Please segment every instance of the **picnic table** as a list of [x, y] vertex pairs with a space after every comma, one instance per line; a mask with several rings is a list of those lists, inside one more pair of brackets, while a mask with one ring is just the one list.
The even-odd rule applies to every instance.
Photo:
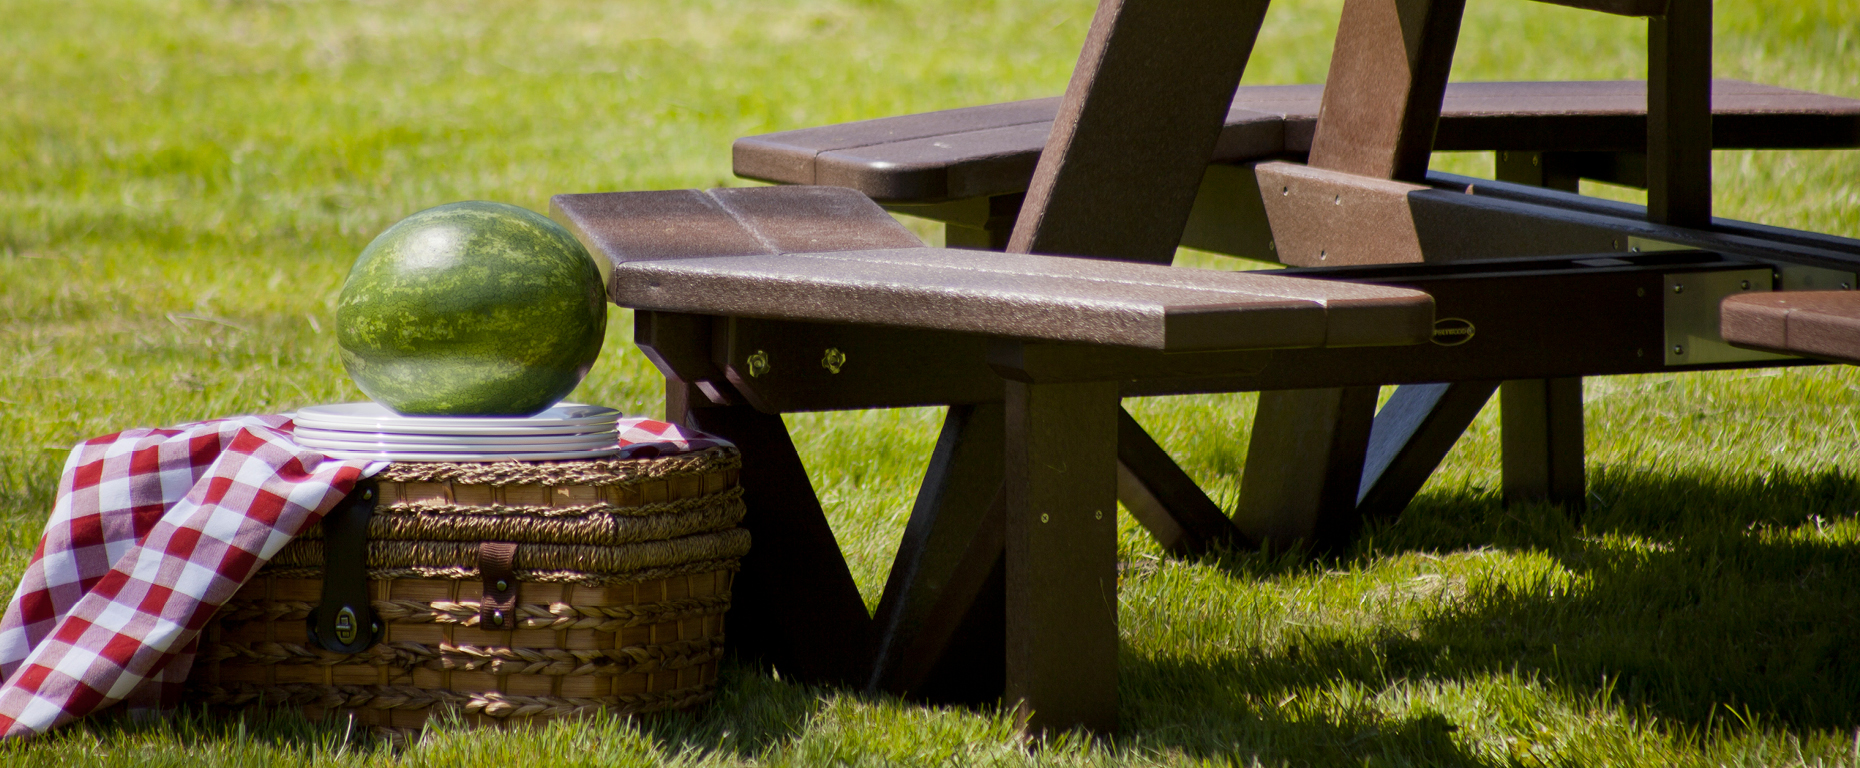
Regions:
[[[1399, 510], [1500, 382], [1524, 382], [1505, 398], [1507, 457], [1534, 452], [1539, 485], [1567, 484], [1571, 394], [1580, 477], [1580, 376], [1801, 363], [1722, 343], [1717, 304], [1725, 295], [1854, 279], [1860, 242], [1711, 218], [1708, 156], [1713, 145], [1708, 4], [1679, 0], [1569, 0], [1563, 4], [1652, 17], [1645, 141], [1511, 148], [1545, 161], [1571, 151], [1580, 172], [1640, 167], [1651, 192], [1646, 209], [1591, 200], [1562, 190], [1427, 174], [1462, 5], [1458, 0], [1347, 0], [1330, 75], [1302, 165], [1278, 160], [1247, 167], [1259, 209], [1227, 208], [1231, 232], [1262, 216], [1279, 259], [1306, 268], [1245, 275], [1165, 267], [1206, 190], [1266, 2], [1104, 0], [1022, 192], [979, 195], [989, 241], [1008, 253], [926, 248], [856, 191], [806, 187], [557, 196], [554, 215], [616, 264], [610, 298], [636, 310], [636, 340], [667, 376], [667, 416], [739, 442], [754, 546], [738, 578], [731, 642], [795, 677], [931, 698], [1006, 699], [1034, 729], [1116, 725], [1115, 496], [1170, 547], [1189, 551], [1223, 541], [1344, 536], [1377, 510]], [[781, 412], [947, 404], [949, 411], [875, 617], [867, 614], [781, 419]], [[1122, 395], [1262, 391], [1240, 508], [1230, 521], [1116, 403]], [[1850, 105], [1823, 102], [1811, 124], [1851, 133]], [[1290, 111], [1259, 119], [1282, 137], [1270, 157], [1285, 154]], [[1378, 386], [1405, 383], [1388, 406], [1374, 413]], [[1751, 120], [1798, 120], [1793, 111]]]
[[[1361, 206], [1291, 210], [1262, 189], [1291, 191], [1287, 171], [1314, 183], [1310, 174], [1272, 161], [1309, 159], [1324, 98], [1323, 85], [1240, 86], [1231, 100], [1189, 215], [1180, 228], [1179, 244], [1208, 251], [1303, 266], [1657, 250], [1680, 245], [1599, 221], [1545, 223], [1541, 211], [1467, 211], [1468, 200], [1436, 195], [1428, 217], [1404, 202], [1366, 216]], [[949, 245], [1004, 249], [1060, 103], [1050, 98], [806, 128], [738, 139], [732, 150], [737, 175], [775, 183], [840, 185], [860, 190], [894, 211], [942, 222]], [[1493, 151], [1499, 182], [1436, 173], [1408, 174], [1425, 186], [1645, 222], [1645, 210], [1521, 186], [1575, 192], [1580, 178], [1648, 187], [1648, 82], [1630, 81], [1446, 83], [1432, 144], [1434, 151]], [[1506, 493], [1511, 499], [1547, 499], [1579, 509], [1584, 498], [1580, 392], [1581, 366], [1575, 374], [1543, 379], [1492, 379], [1491, 391], [1503, 391]], [[1824, 149], [1860, 147], [1860, 101], [1730, 79], [1709, 80], [1709, 122], [1681, 120], [1719, 149]], [[1386, 428], [1355, 505], [1357, 517], [1393, 514], [1401, 508], [1491, 394], [1484, 384], [1447, 387], [1416, 383], [1399, 391], [1387, 423], [1427, 428], [1395, 440]], [[1682, 350], [1634, 373], [1676, 366], [1774, 360], [1719, 343], [1710, 333], [1676, 328], [1670, 343], [1631, 347]], [[1255, 536], [1303, 539], [1330, 547], [1348, 539], [1355, 525], [1320, 525], [1311, 510], [1294, 520], [1241, 518]], [[1780, 288], [1839, 288], [1854, 285], [1851, 263], [1811, 258], [1780, 263]], [[1163, 496], [1204, 509], [1208, 505], [1191, 490], [1147, 487], [1129, 472], [1120, 497], [1129, 507], [1155, 509]], [[1710, 229], [1852, 252], [1847, 243], [1713, 219]], [[1709, 40], [1690, 45], [1693, 101], [1708, 70]], [[1123, 257], [1167, 262], [1175, 243], [1142, 233], [1129, 239], [1164, 244], [1145, 253], [1122, 247]], [[1653, 13], [1666, 4], [1569, 3], [1617, 12]], [[1345, 71], [1340, 80], [1402, 71], [1399, 61]], [[1339, 201], [1376, 190], [1322, 189], [1306, 198]], [[1685, 236], [1683, 245], [1712, 249], [1721, 243]], [[1384, 237], [1392, 223], [1406, 224], [1404, 239]], [[1268, 499], [1243, 501], [1242, 510], [1279, 505]], [[1694, 312], [1700, 328], [1715, 328], [1715, 317]], [[1187, 551], [1204, 548], [1210, 540], [1178, 540]], [[1132, 142], [1167, 140], [1130, 130]], [[1148, 476], [1179, 478], [1166, 465]], [[1418, 192], [1418, 188], [1381, 186], [1381, 192]], [[1258, 177], [1263, 163], [1272, 179]], [[1395, 93], [1403, 84], [1382, 82]]]

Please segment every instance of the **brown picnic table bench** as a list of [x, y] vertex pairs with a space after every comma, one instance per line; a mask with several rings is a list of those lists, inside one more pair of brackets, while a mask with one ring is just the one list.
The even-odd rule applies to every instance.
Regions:
[[[1059, 96], [783, 131], [740, 138], [732, 146], [733, 170], [739, 177], [775, 183], [829, 185], [856, 189], [895, 211], [936, 219], [957, 228], [984, 229], [988, 222], [974, 217], [979, 200], [1025, 193], [1059, 107]], [[1560, 189], [1578, 177], [1645, 187], [1646, 85], [1644, 80], [1601, 81], [1461, 82], [1447, 84], [1433, 150], [1503, 152], [1500, 176], [1543, 177]], [[1860, 100], [1728, 79], [1712, 81], [1713, 147], [1719, 149], [1827, 149], [1860, 147]], [[1322, 84], [1239, 86], [1230, 105], [1210, 159], [1220, 165], [1275, 159], [1304, 159], [1310, 152], [1324, 89]], [[1006, 230], [1013, 217], [996, 214], [996, 228]], [[958, 229], [952, 243], [977, 235]], [[1237, 254], [1269, 259], [1270, 253]]]
[[[738, 577], [731, 643], [794, 677], [933, 699], [1006, 700], [1036, 729], [1116, 725], [1115, 494], [1170, 549], [1192, 551], [1223, 540], [1345, 538], [1364, 517], [1400, 510], [1492, 392], [1505, 383], [1506, 472], [1550, 489], [1580, 487], [1580, 376], [1801, 363], [1725, 344], [1718, 331], [1720, 300], [1733, 294], [1853, 282], [1860, 242], [1711, 218], [1708, 157], [1713, 144], [1708, 3], [1677, 0], [1565, 0], [1562, 4], [1651, 17], [1645, 139], [1531, 150], [1539, 167], [1645, 174], [1649, 206], [1611, 204], [1548, 187], [1427, 174], [1464, 0], [1346, 0], [1331, 72], [1301, 165], [1287, 160], [1282, 116], [1278, 148], [1251, 166], [1215, 166], [1265, 0], [1102, 0], [1074, 75], [1020, 190], [927, 204], [968, 207], [1007, 255], [924, 248], [862, 196], [815, 187], [558, 196], [555, 215], [616, 264], [611, 298], [636, 310], [635, 339], [667, 377], [667, 416], [739, 442], [754, 546]], [[909, 405], [950, 406], [875, 615], [868, 615], [779, 414]], [[1116, 403], [1124, 395], [1261, 391], [1239, 510], [1230, 521]], [[1163, 267], [1203, 206], [1215, 231], [1263, 231], [1287, 270], [1245, 284], [1226, 273]], [[1210, 202], [1208, 181], [1235, 167], [1226, 185], [1230, 198]], [[1377, 414], [1377, 387], [1408, 384]], [[1847, 120], [1832, 106], [1808, 125]], [[1546, 171], [1524, 181], [1564, 187]]]
[[[1012, 694], [1037, 703], [1042, 722], [1105, 726], [1098, 696], [1116, 680], [1116, 486], [1120, 380], [1130, 373], [1104, 361], [1199, 353], [1258, 354], [1260, 350], [1420, 344], [1432, 334], [1432, 300], [1409, 289], [1243, 273], [1202, 274], [1156, 265], [926, 247], [878, 206], [854, 191], [829, 186], [558, 195], [552, 210], [582, 240], [614, 262], [611, 299], [638, 310], [639, 341], [668, 375], [668, 387], [688, 386], [700, 392], [672, 393], [671, 417], [745, 442], [744, 485], [751, 510], [802, 506], [804, 514], [751, 515], [743, 521], [755, 544], [737, 584], [733, 625], [794, 624], [789, 636], [814, 644], [809, 655], [771, 648], [806, 676], [837, 676], [805, 658], [861, 663], [871, 655], [864, 608], [775, 410], [746, 407], [731, 400], [762, 377], [844, 378], [853, 389], [889, 379], [965, 375], [998, 418], [993, 467], [976, 470], [999, 497], [949, 515], [970, 514], [965, 533], [989, 532], [980, 563], [947, 562], [938, 576], [970, 579], [960, 590], [973, 600], [992, 571], [1007, 585], [1004, 612]], [[799, 347], [745, 343], [744, 327], [821, 337]], [[920, 683], [930, 670], [910, 667], [923, 656], [900, 653], [897, 673]], [[888, 594], [880, 613], [932, 608], [901, 605], [912, 596]], [[873, 341], [904, 348], [905, 355], [868, 355]], [[915, 354], [917, 370], [886, 367]], [[906, 546], [920, 556], [967, 556]], [[949, 622], [929, 630], [946, 638], [957, 629]]]
[[[1313, 150], [1324, 85], [1239, 86], [1230, 102], [1186, 222], [1154, 221], [1151, 226], [1180, 233], [1174, 242], [1146, 231], [1124, 238], [1166, 244], [1144, 252], [1121, 247], [1122, 257], [1167, 262], [1176, 243], [1208, 251], [1306, 267], [1415, 261], [1514, 256], [1672, 248], [1675, 244], [1603, 229], [1531, 226], [1500, 243], [1488, 238], [1465, 243], [1457, 204], [1436, 205], [1430, 222], [1400, 206], [1365, 219], [1360, 207], [1288, 215], [1263, 189], [1292, 187], [1259, 178], [1258, 165], [1283, 174], [1282, 160], [1305, 161]], [[825, 184], [857, 189], [894, 211], [942, 222], [950, 245], [1000, 250], [1005, 247], [1062, 100], [1055, 97], [805, 128], [737, 139], [732, 148], [735, 172], [745, 178], [784, 184]], [[1494, 151], [1498, 183], [1434, 173], [1415, 180], [1439, 188], [1643, 221], [1644, 211], [1585, 198], [1541, 194], [1516, 184], [1574, 192], [1581, 177], [1646, 188], [1649, 124], [1646, 80], [1568, 82], [1466, 82], [1445, 84], [1432, 141], [1432, 151]], [[1579, 377], [1509, 381], [1502, 387], [1507, 404], [1506, 489], [1511, 498], [1544, 498], [1576, 508], [1584, 501]], [[1831, 149], [1860, 147], [1860, 100], [1727, 79], [1710, 80], [1709, 146], [1718, 149]], [[1447, 388], [1419, 384], [1400, 394], [1390, 423], [1438, 415], [1428, 426], [1457, 435], [1450, 423], [1472, 418], [1489, 397], [1482, 385]], [[1386, 515], [1399, 510], [1424, 478], [1390, 476], [1381, 486], [1367, 476], [1361, 488], [1361, 515]], [[1354, 525], [1319, 525], [1309, 513], [1301, 521], [1252, 521], [1251, 534], [1341, 542]], [[1839, 258], [1820, 269], [1793, 261], [1779, 288], [1850, 287], [1854, 267]], [[1664, 365], [1765, 359], [1733, 352], [1709, 339], [1690, 355], [1661, 355]], [[1183, 489], [1147, 489], [1128, 472], [1122, 500], [1130, 507], [1156, 507], [1158, 495], [1193, 497]], [[1415, 216], [1404, 250], [1390, 253], [1384, 236], [1391, 217]], [[1390, 452], [1431, 442], [1443, 454], [1452, 437], [1415, 435], [1381, 447]], [[1383, 456], [1384, 465], [1431, 469], [1432, 447], [1414, 457]], [[1741, 222], [1712, 221], [1711, 225], [1750, 233]], [[1428, 405], [1425, 416], [1406, 413], [1411, 401]], [[1814, 243], [1851, 253], [1838, 239]], [[1706, 249], [1717, 245], [1708, 239], [1689, 243]], [[1601, 10], [1636, 10], [1618, 2]], [[1150, 475], [1176, 478], [1166, 467]], [[1337, 238], [1339, 229], [1361, 236]]]

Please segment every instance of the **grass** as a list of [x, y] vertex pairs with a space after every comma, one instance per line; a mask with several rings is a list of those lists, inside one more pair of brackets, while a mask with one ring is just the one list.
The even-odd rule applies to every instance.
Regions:
[[[1496, 412], [1485, 412], [1406, 514], [1325, 562], [1232, 552], [1199, 560], [1167, 559], [1126, 516], [1122, 526], [1122, 732], [1107, 741], [1068, 736], [1029, 746], [1000, 712], [925, 707], [791, 683], [749, 666], [728, 667], [719, 700], [701, 713], [487, 734], [442, 728], [404, 749], [290, 716], [90, 723], [0, 751], [7, 765], [585, 764], [1856, 765], [1860, 754], [1860, 481], [1854, 468], [1860, 377], [1847, 367], [1590, 379], [1586, 386], [1591, 512], [1578, 523], [1547, 507], [1503, 507], [1498, 499]], [[37, 539], [68, 445], [113, 430], [359, 398], [335, 362], [330, 309], [347, 264], [376, 231], [418, 209], [458, 199], [496, 199], [542, 210], [550, 193], [731, 185], [727, 145], [738, 135], [1061, 92], [1093, 7], [1082, 0], [784, 0], [668, 3], [9, 0], [0, 34], [0, 332], [0, 587], [11, 588]], [[941, 415], [933, 409], [788, 417], [864, 594], [875, 600]], [[1634, 77], [1644, 71], [1639, 23], [1518, 0], [1471, 0], [1454, 73], [1457, 79]], [[1716, 63], [1719, 74], [1860, 98], [1860, 26], [1846, 0], [1719, 3]], [[1769, 223], [1860, 237], [1860, 160], [1852, 153], [1719, 153], [1717, 211]], [[1225, 504], [1237, 492], [1253, 398], [1234, 395], [1132, 401], [1132, 412]], [[1274, 3], [1247, 82], [1316, 82], [1323, 77], [1340, 0]], [[655, 372], [628, 342], [628, 315], [616, 309], [606, 354], [576, 398], [651, 414], [659, 409]], [[1487, 174], [1489, 158], [1440, 155], [1437, 168]]]

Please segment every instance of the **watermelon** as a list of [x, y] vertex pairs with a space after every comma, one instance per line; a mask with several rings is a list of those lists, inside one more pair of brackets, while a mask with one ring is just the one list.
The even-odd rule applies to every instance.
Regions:
[[473, 415], [524, 416], [542, 412], [569, 394], [589, 371], [602, 346], [606, 321], [606, 295], [602, 275], [588, 251], [564, 228], [538, 213], [503, 203], [474, 201], [449, 204], [416, 213], [382, 232], [361, 253], [342, 287], [336, 317], [341, 359], [350, 376], [367, 396], [402, 415]]

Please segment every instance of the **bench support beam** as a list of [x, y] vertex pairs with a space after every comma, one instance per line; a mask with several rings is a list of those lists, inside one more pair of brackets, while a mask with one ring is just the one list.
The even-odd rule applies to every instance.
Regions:
[[1499, 386], [1491, 381], [1400, 385], [1376, 415], [1369, 439], [1368, 453], [1357, 498], [1357, 517], [1362, 520], [1394, 518], [1409, 504]]
[[1301, 540], [1321, 550], [1341, 545], [1356, 528], [1356, 505], [1379, 387], [1361, 387], [1270, 391], [1260, 393], [1246, 461], [1241, 492], [1233, 521], [1246, 535], [1277, 549]]
[[1218, 547], [1250, 548], [1253, 544], [1126, 410], [1120, 408], [1118, 415], [1118, 498], [1168, 553], [1180, 556], [1196, 556]]
[[1268, 0], [1101, 0], [1052, 130], [1033, 175], [1008, 248], [1010, 252], [1085, 256], [1167, 264], [1171, 261], [1267, 9]]
[[[950, 406], [897, 553], [875, 619], [878, 633], [874, 667], [867, 690], [939, 698], [924, 688], [933, 678], [932, 671], [946, 658], [961, 657], [955, 676], [978, 678], [971, 684], [958, 684], [946, 675], [934, 675], [943, 690], [958, 699], [957, 689], [990, 689], [985, 698], [999, 696], [1002, 647], [997, 634], [991, 653], [952, 649], [949, 644], [966, 617], [1002, 548], [1001, 516], [1005, 412], [1002, 402]], [[979, 541], [984, 551], [971, 556], [966, 552]], [[984, 673], [992, 661], [993, 675]]]
[[667, 379], [667, 419], [731, 440], [743, 453], [741, 480], [747, 512], [741, 524], [755, 542], [734, 580], [735, 602], [730, 615], [729, 642], [736, 653], [764, 661], [792, 678], [811, 683], [863, 683], [870, 665], [872, 621], [781, 417], [745, 406], [690, 407], [706, 399], [687, 384]]

